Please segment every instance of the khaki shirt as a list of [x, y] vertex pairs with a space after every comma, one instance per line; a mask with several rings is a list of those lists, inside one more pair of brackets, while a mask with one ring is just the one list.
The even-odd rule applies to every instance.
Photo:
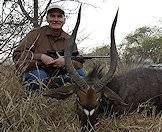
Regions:
[[[25, 38], [21, 41], [19, 45], [14, 51], [13, 56], [13, 60], [18, 71], [23, 72], [31, 70], [34, 68], [39, 67], [46, 67], [46, 66], [41, 60], [41, 54], [47, 54], [47, 50], [52, 49], [59, 50], [63, 50], [66, 48], [67, 44], [67, 39], [71, 38], [70, 37], [70, 35], [69, 35], [62, 30], [59, 31], [61, 32], [53, 32], [53, 30], [48, 26], [42, 26], [44, 27], [37, 28], [29, 32]], [[83, 67], [83, 66], [82, 62], [77, 60], [73, 60], [73, 64], [76, 69], [79, 69]], [[72, 52], [75, 52], [79, 50], [77, 50], [77, 46], [76, 44], [75, 51]]]

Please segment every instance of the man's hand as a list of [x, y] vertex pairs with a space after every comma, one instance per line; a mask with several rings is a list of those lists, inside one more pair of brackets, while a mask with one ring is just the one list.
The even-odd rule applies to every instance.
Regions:
[[54, 60], [53, 58], [45, 54], [42, 54], [41, 57], [42, 62], [46, 65], [52, 64]]
[[61, 55], [57, 52], [56, 53], [58, 57], [58, 58], [52, 61], [53, 66], [56, 67], [64, 67], [65, 63], [64, 57], [63, 56], [59, 56]]
[[64, 57], [63, 56], [59, 56], [61, 55], [57, 52], [56, 53], [58, 57], [57, 59], [53, 59], [53, 58], [45, 54], [42, 54], [41, 57], [42, 62], [46, 65], [51, 65], [51, 64], [55, 67], [64, 67], [65, 63]]

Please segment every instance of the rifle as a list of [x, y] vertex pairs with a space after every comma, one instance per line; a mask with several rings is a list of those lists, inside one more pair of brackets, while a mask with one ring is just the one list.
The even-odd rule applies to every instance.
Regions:
[[[88, 60], [86, 59], [100, 58], [110, 58], [110, 56], [87, 56], [77, 55], [79, 54], [77, 50], [76, 52], [73, 52], [71, 58], [72, 59], [83, 59]], [[64, 56], [64, 50], [60, 50], [48, 49], [47, 51], [47, 55], [53, 58], [57, 59], [58, 57], [56, 53], [57, 52], [62, 56]]]
[[[78, 52], [73, 52], [71, 58], [71, 59], [76, 60], [81, 60], [83, 62], [86, 60], [96, 58], [110, 58], [110, 56], [86, 56], [78, 55]], [[62, 56], [64, 55], [64, 50], [56, 51], [57, 50], [47, 50], [47, 55], [53, 57], [51, 58], [57, 59], [58, 57], [56, 53], [57, 52]], [[16, 62], [14, 63], [21, 63], [28, 62], [26, 63], [34, 61], [35, 63], [35, 60], [28, 60], [24, 59], [26, 60], [19, 60]]]

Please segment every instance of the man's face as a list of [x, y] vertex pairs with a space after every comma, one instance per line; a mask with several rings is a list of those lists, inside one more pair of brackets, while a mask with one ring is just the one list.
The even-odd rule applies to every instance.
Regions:
[[64, 15], [58, 12], [51, 12], [53, 13], [49, 13], [47, 16], [47, 22], [48, 22], [50, 27], [54, 29], [61, 29], [63, 26], [65, 22], [65, 18]]

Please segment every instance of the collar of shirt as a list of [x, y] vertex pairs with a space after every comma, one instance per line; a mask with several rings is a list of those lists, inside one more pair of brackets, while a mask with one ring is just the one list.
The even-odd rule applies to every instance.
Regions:
[[66, 33], [61, 29], [56, 31], [52, 30], [49, 26], [46, 26], [45, 34], [48, 36], [52, 36], [58, 39], [66, 39], [67, 37]]

